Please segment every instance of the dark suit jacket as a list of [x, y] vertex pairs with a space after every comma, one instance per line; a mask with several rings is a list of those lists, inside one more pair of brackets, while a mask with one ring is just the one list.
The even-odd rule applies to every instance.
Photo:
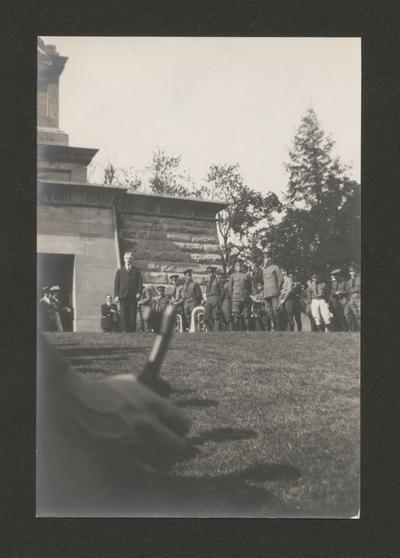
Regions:
[[121, 300], [127, 299], [132, 300], [136, 300], [136, 295], [142, 292], [143, 284], [141, 272], [135, 267], [131, 267], [130, 273], [125, 266], [118, 269], [116, 273], [114, 285], [114, 297], [118, 296]]

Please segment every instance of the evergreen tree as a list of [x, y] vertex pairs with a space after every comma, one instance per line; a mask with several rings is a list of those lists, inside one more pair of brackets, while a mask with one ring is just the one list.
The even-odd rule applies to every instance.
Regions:
[[303, 276], [307, 276], [313, 271], [328, 272], [329, 267], [336, 267], [359, 261], [360, 243], [360, 185], [348, 178], [345, 167], [332, 154], [333, 140], [325, 135], [319, 124], [315, 111], [311, 108], [305, 114], [294, 138], [292, 147], [289, 151], [289, 159], [285, 166], [288, 176], [288, 190], [286, 196], [285, 214], [281, 222], [265, 231], [261, 243], [273, 252], [278, 263], [287, 269], [296, 271]]

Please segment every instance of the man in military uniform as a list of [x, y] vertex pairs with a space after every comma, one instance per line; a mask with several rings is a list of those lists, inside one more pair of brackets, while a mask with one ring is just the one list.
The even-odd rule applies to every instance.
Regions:
[[331, 330], [331, 321], [333, 316], [329, 309], [328, 301], [329, 293], [327, 284], [320, 279], [317, 274], [313, 274], [311, 278], [310, 286], [309, 286], [311, 298], [311, 311], [317, 327], [321, 331], [327, 332]]
[[230, 277], [228, 284], [228, 288], [232, 301], [233, 329], [239, 331], [242, 329], [241, 322], [243, 320], [245, 330], [249, 331], [250, 316], [251, 310], [251, 300], [250, 296], [251, 292], [251, 280], [247, 272], [247, 266], [240, 262], [237, 262], [235, 266], [235, 270]]
[[151, 307], [152, 303], [153, 294], [151, 286], [144, 286], [142, 291], [141, 296], [138, 302], [138, 309], [140, 330], [143, 332], [149, 332], [149, 327], [147, 321], [143, 317], [143, 312], [145, 307]]
[[311, 331], [315, 332], [318, 331], [318, 328], [313, 317], [311, 310], [311, 289], [310, 291], [311, 280], [307, 280], [307, 282], [302, 285], [302, 290], [300, 294], [300, 306], [301, 310], [308, 318], [310, 322]]
[[153, 297], [152, 304], [152, 308], [157, 311], [160, 312], [164, 312], [166, 308], [170, 302], [168, 298], [165, 293], [166, 289], [164, 285], [159, 285], [157, 288], [159, 295], [155, 297]]
[[[200, 285], [192, 280], [192, 269], [187, 269], [183, 272], [185, 277], [185, 282], [182, 289], [181, 294], [183, 305], [184, 314], [185, 330], [188, 330], [190, 325], [191, 319], [191, 314], [194, 308], [200, 305], [202, 296]], [[180, 303], [179, 299], [176, 303]]]
[[331, 271], [331, 280], [329, 298], [329, 303], [330, 309], [333, 314], [332, 325], [332, 329], [339, 331], [348, 331], [348, 327], [344, 311], [344, 307], [347, 301], [346, 294], [346, 288], [344, 279], [341, 276], [341, 269], [338, 268]]
[[279, 329], [278, 316], [280, 294], [283, 282], [283, 276], [279, 267], [273, 263], [271, 256], [267, 254], [264, 260], [263, 278], [264, 290], [264, 296], [267, 314], [269, 315], [272, 322], [272, 329], [276, 331]]
[[297, 331], [302, 331], [300, 294], [301, 292], [301, 285], [296, 279], [293, 272], [284, 273], [284, 280], [280, 296], [280, 303], [286, 314], [287, 323], [289, 326], [289, 331], [294, 331], [295, 323], [296, 321]]
[[350, 331], [360, 331], [361, 321], [361, 279], [354, 266], [350, 266], [349, 269], [350, 278], [345, 282], [345, 288], [348, 300], [344, 308], [345, 317]]
[[213, 266], [209, 266], [206, 271], [207, 271], [209, 278], [207, 282], [205, 291], [206, 297], [204, 320], [206, 325], [207, 331], [220, 331], [221, 327], [220, 321], [221, 309], [221, 302], [223, 291], [223, 287], [218, 279], [216, 275], [216, 268]]
[[221, 286], [221, 328], [226, 331], [232, 331], [232, 303], [228, 287], [228, 280], [227, 275], [221, 271], [217, 271], [217, 275]]
[[257, 331], [264, 331], [268, 328], [267, 317], [265, 309], [264, 291], [262, 282], [260, 281], [256, 284], [256, 289], [254, 293], [251, 297], [253, 302], [252, 305], [252, 317], [254, 320], [254, 329]]

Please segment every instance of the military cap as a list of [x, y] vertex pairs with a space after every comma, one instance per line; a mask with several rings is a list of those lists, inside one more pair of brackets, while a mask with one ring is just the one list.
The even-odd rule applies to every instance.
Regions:
[[340, 268], [336, 268], [338, 269], [335, 269], [331, 271], [331, 275], [337, 275], [341, 273], [341, 269]]
[[53, 286], [50, 288], [50, 292], [59, 291], [60, 291], [60, 287], [58, 285], [54, 285], [56, 286]]
[[160, 290], [165, 290], [165, 286], [163, 285], [158, 285], [157, 288], [157, 290], [162, 291]]
[[177, 274], [173, 274], [169, 276], [169, 279], [175, 279], [179, 278], [179, 275]]
[[215, 266], [209, 266], [206, 268], [206, 272], [209, 273], [215, 273], [217, 271]]
[[192, 269], [190, 268], [189, 268], [184, 271], [183, 272], [184, 275], [190, 274], [192, 273]]

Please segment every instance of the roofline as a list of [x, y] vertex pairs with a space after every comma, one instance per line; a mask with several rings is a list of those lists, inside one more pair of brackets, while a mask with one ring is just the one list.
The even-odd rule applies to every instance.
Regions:
[[193, 197], [175, 196], [167, 194], [157, 194], [152, 192], [140, 191], [128, 192], [125, 186], [118, 184], [112, 185], [78, 182], [66, 181], [63, 182], [39, 179], [36, 181], [45, 184], [49, 184], [71, 186], [78, 186], [102, 188], [113, 189], [123, 191], [128, 195], [137, 196], [143, 196], [163, 199], [167, 199], [183, 201], [196, 202], [218, 206], [222, 209], [228, 206], [228, 203], [216, 200], [206, 200], [199, 198]]

